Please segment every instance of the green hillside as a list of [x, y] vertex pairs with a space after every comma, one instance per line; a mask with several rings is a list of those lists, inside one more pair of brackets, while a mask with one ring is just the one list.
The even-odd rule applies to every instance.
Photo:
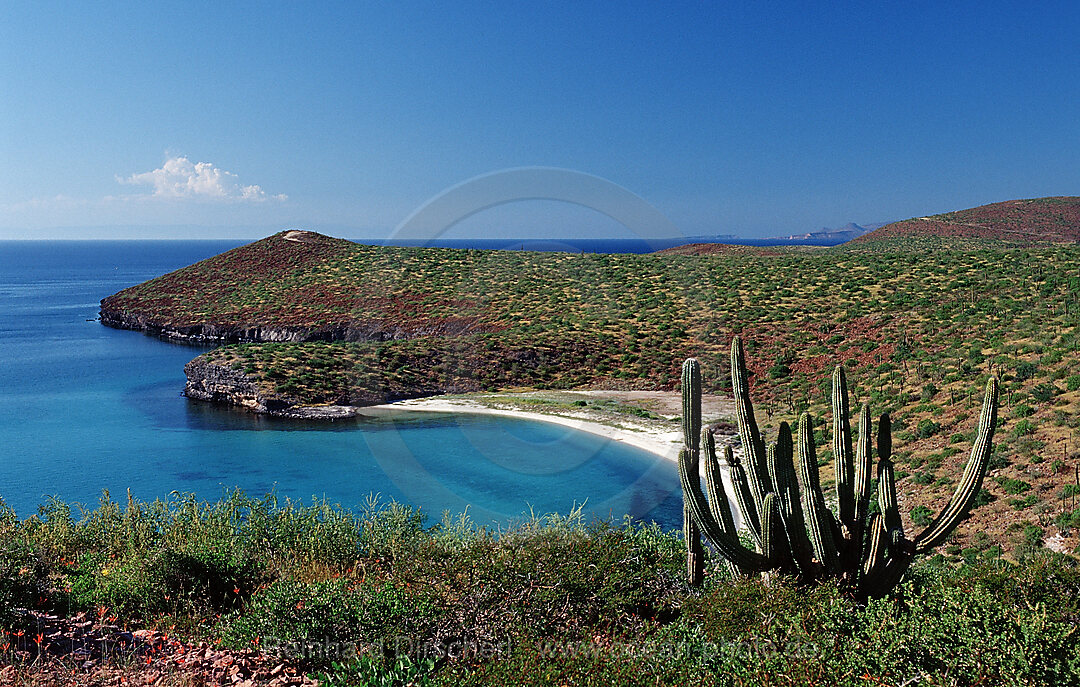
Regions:
[[526, 387], [675, 389], [681, 361], [692, 354], [702, 360], [707, 390], [723, 392], [727, 386], [727, 345], [739, 332], [746, 342], [754, 394], [773, 425], [807, 407], [819, 418], [825, 416], [828, 371], [837, 361], [846, 364], [856, 399], [893, 414], [906, 516], [914, 518], [946, 497], [975, 422], [977, 396], [988, 374], [1000, 375], [1003, 385], [1002, 427], [984, 501], [965, 537], [980, 528], [1002, 541], [1024, 520], [1046, 527], [1057, 517], [1068, 534], [1078, 489], [1073, 485], [1080, 444], [1080, 245], [1050, 245], [922, 251], [887, 249], [875, 243], [835, 250], [739, 251], [710, 255], [604, 255], [369, 247], [305, 233], [298, 242], [280, 234], [129, 289], [103, 301], [103, 309], [179, 332], [206, 324], [239, 338], [254, 332], [315, 340], [233, 343], [201, 355], [196, 362], [241, 376], [278, 407], [334, 403], [364, 404], [431, 394]]
[[889, 224], [853, 240], [852, 244], [868, 244], [891, 239], [907, 239], [921, 237], [935, 237], [941, 239], [962, 239], [961, 245], [972, 240], [989, 241], [1015, 245], [1026, 245], [1042, 243], [1080, 243], [1080, 197], [1049, 197], [1006, 201], [964, 210], [925, 217], [919, 217]]

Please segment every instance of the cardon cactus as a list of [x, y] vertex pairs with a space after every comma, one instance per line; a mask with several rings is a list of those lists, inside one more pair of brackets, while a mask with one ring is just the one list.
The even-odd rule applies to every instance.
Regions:
[[[820, 485], [811, 418], [804, 412], [793, 435], [788, 423], [781, 423], [775, 441], [766, 444], [754, 418], [742, 343], [736, 336], [731, 346], [731, 370], [742, 456], [736, 460], [729, 446], [723, 448], [723, 461], [728, 469], [734, 502], [753, 549], [743, 544], [732, 514], [712, 433], [701, 427], [701, 372], [696, 359], [685, 360], [682, 377], [684, 446], [679, 462], [684, 498], [684, 518], [690, 582], [697, 585], [703, 577], [701, 536], [705, 537], [733, 573], [784, 573], [805, 581], [836, 577], [847, 592], [861, 598], [884, 595], [898, 583], [915, 556], [941, 545], [970, 509], [981, 487], [991, 453], [997, 410], [997, 381], [992, 376], [987, 383], [976, 440], [960, 483], [950, 501], [926, 529], [912, 539], [905, 534], [896, 498], [889, 415], [881, 415], [877, 430], [877, 513], [870, 514], [873, 455], [869, 409], [865, 404], [859, 414], [857, 440], [852, 440], [845, 373], [841, 365], [834, 370], [832, 382], [833, 457], [836, 471], [836, 512], [828, 507]], [[701, 488], [700, 469], [704, 467], [707, 496]]]

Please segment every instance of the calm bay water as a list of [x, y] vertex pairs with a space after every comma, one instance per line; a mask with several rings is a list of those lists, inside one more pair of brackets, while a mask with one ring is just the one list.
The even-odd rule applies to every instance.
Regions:
[[99, 299], [123, 288], [234, 247], [240, 242], [200, 241], [95, 241], [91, 242], [0, 242], [0, 496], [22, 516], [30, 515], [50, 496], [94, 506], [105, 488], [121, 499], [128, 488], [140, 499], [164, 498], [174, 491], [196, 493], [200, 498], [217, 499], [226, 489], [239, 488], [257, 496], [274, 489], [278, 495], [309, 500], [313, 495], [356, 509], [373, 493], [417, 506], [437, 520], [445, 509], [457, 513], [468, 507], [474, 522], [507, 524], [527, 513], [564, 512], [587, 499], [586, 512], [599, 517], [632, 515], [673, 527], [681, 526], [681, 500], [674, 466], [645, 452], [596, 436], [556, 425], [485, 416], [422, 414], [406, 419], [359, 419], [329, 424], [280, 421], [182, 398], [183, 365], [200, 351], [136, 333], [109, 329], [96, 322]]

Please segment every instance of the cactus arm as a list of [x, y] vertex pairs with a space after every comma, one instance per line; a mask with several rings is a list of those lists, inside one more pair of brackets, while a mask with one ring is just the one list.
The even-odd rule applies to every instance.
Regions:
[[694, 519], [691, 509], [684, 502], [683, 515], [683, 531], [686, 548], [687, 573], [690, 586], [698, 586], [702, 584], [704, 577], [704, 548], [701, 541], [701, 533]]
[[760, 572], [774, 568], [772, 562], [764, 556], [743, 546], [737, 538], [723, 531], [717, 521], [712, 517], [704, 494], [701, 489], [699, 473], [693, 470], [685, 448], [679, 455], [680, 476], [684, 495], [684, 504], [687, 504], [702, 533], [720, 555], [736, 564], [739, 568], [754, 572]]
[[741, 338], [736, 336], [732, 341], [731, 352], [731, 364], [732, 386], [736, 407], [737, 421], [743, 452], [743, 459], [756, 510], [761, 511], [765, 492], [772, 491], [771, 486], [767, 484], [765, 446], [755, 419], [749, 388], [749, 377], [745, 362], [745, 355]]
[[878, 503], [882, 518], [882, 523], [890, 555], [895, 556], [907, 548], [908, 541], [905, 537], [896, 493], [894, 464], [891, 459], [891, 423], [888, 413], [882, 415], [879, 421], [878, 464]]
[[768, 559], [775, 562], [776, 567], [781, 567], [788, 549], [782, 521], [779, 510], [779, 502], [774, 493], [770, 492], [763, 501], [762, 526], [762, 540], [761, 553]]
[[[884, 515], [878, 521], [876, 532], [878, 534], [876, 546], [878, 553], [877, 564], [867, 571], [861, 581], [860, 590], [864, 597], [882, 596], [895, 587], [909, 568], [915, 556], [915, 544], [896, 530], [890, 532], [886, 530]], [[888, 551], [888, 557], [883, 559], [880, 556], [883, 551]]]
[[684, 361], [682, 368], [681, 388], [682, 394], [682, 423], [684, 446], [689, 450], [698, 449], [697, 441], [701, 431], [701, 380], [700, 365], [696, 359], [689, 358]]
[[[689, 469], [697, 476], [699, 469], [699, 453], [697, 445], [697, 438], [701, 422], [701, 386], [700, 367], [697, 361], [693, 358], [685, 360], [682, 369], [682, 417], [685, 458]], [[701, 533], [691, 510], [684, 500], [683, 513], [683, 531], [686, 548], [686, 556], [688, 577], [690, 586], [698, 586], [703, 582], [704, 572], [704, 550], [701, 540]]]
[[846, 376], [843, 366], [839, 364], [834, 371], [832, 381], [833, 449], [836, 473], [836, 491], [838, 507], [838, 519], [844, 539], [849, 543], [854, 540], [855, 524], [855, 481], [851, 431], [849, 417], [849, 406]]
[[724, 446], [724, 458], [732, 480], [736, 504], [742, 517], [742, 523], [751, 536], [756, 546], [760, 546], [761, 540], [759, 515], [753, 500], [752, 494], [747, 481], [746, 472], [741, 463], [735, 459], [730, 446]]
[[914, 550], [909, 548], [907, 552], [890, 556], [875, 572], [864, 579], [861, 589], [863, 596], [878, 597], [885, 595], [897, 585], [910, 566], [914, 555]]
[[837, 550], [833, 535], [833, 524], [821, 491], [817, 461], [809, 413], [803, 413], [800, 419], [797, 444], [800, 467], [802, 505], [809, 531], [809, 535], [815, 556], [822, 565], [827, 574], [831, 573], [837, 568]]
[[782, 422], [778, 431], [777, 441], [767, 450], [767, 468], [777, 496], [780, 500], [781, 510], [790, 511], [791, 507], [786, 498], [789, 489], [797, 494], [798, 483], [793, 461], [793, 444], [790, 429], [786, 422]]
[[[723, 484], [721, 471], [717, 459], [713, 434], [707, 429], [703, 429], [701, 437], [701, 442], [705, 467], [706, 488], [711, 515], [720, 525], [722, 530], [733, 537], [737, 537], [737, 529], [734, 522], [725, 488]], [[733, 578], [742, 572], [732, 561], [724, 558], [724, 562]], [[685, 513], [689, 510], [684, 508]]]
[[855, 471], [855, 509], [852, 560], [858, 562], [862, 559], [871, 488], [872, 454], [870, 413], [868, 404], [864, 404], [861, 409], [858, 426], [859, 430], [859, 437], [856, 446]]
[[[784, 518], [782, 500], [776, 493], [770, 492], [763, 503], [762, 526], [762, 553], [766, 555], [776, 563], [777, 567], [790, 572], [795, 569], [791, 553], [792, 548], [787, 531], [787, 525]], [[776, 443], [768, 445], [766, 454], [768, 463], [775, 463]], [[771, 508], [774, 512], [769, 515], [771, 521], [767, 526], [766, 519], [766, 514]], [[765, 503], [771, 500], [772, 506]]]
[[[888, 414], [883, 414], [880, 420], [879, 427], [878, 496], [878, 505], [883, 517], [883, 525], [888, 533], [899, 532], [902, 536], [903, 528], [895, 486], [895, 473], [893, 464], [891, 460], [891, 424]], [[883, 440], [886, 435], [890, 438]]]
[[813, 579], [817, 573], [814, 564], [814, 553], [806, 531], [806, 526], [801, 503], [799, 497], [799, 489], [793, 457], [794, 449], [790, 426], [785, 422], [781, 422], [776, 442], [767, 453], [768, 466], [773, 484], [777, 490], [776, 494], [779, 501], [779, 509], [790, 545], [791, 557], [797, 570], [807, 579]]
[[981, 487], [992, 451], [992, 443], [997, 417], [998, 388], [996, 378], [991, 377], [987, 383], [979, 424], [977, 437], [960, 483], [947, 506], [916, 539], [916, 553], [924, 553], [933, 549], [948, 537], [971, 507]]
[[863, 565], [863, 575], [868, 578], [875, 574], [884, 563], [887, 551], [886, 532], [880, 513], [875, 513], [870, 519], [868, 527], [870, 539], [866, 554], [866, 559]]
[[730, 534], [735, 534], [737, 531], [731, 511], [715, 450], [715, 440], [711, 432], [703, 429], [702, 436], [702, 442], [705, 464], [706, 489], [711, 513], [724, 530]]

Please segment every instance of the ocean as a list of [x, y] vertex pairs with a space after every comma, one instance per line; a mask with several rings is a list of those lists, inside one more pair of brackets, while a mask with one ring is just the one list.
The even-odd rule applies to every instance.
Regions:
[[644, 451], [558, 425], [491, 416], [426, 414], [405, 420], [359, 419], [325, 424], [284, 421], [183, 398], [183, 364], [201, 352], [198, 348], [165, 342], [139, 333], [106, 328], [96, 321], [99, 300], [121, 289], [240, 245], [239, 241], [0, 241], [0, 497], [21, 516], [28, 516], [52, 498], [93, 508], [107, 489], [112, 498], [166, 499], [186, 492], [211, 501], [236, 488], [254, 496], [269, 493], [309, 502], [314, 497], [359, 510], [372, 495], [411, 504], [437, 522], [444, 511], [456, 514], [466, 510], [477, 524], [503, 526], [523, 519], [529, 513], [567, 512], [584, 502], [587, 516], [620, 520], [627, 515], [671, 528], [681, 527], [681, 496], [675, 466]]

